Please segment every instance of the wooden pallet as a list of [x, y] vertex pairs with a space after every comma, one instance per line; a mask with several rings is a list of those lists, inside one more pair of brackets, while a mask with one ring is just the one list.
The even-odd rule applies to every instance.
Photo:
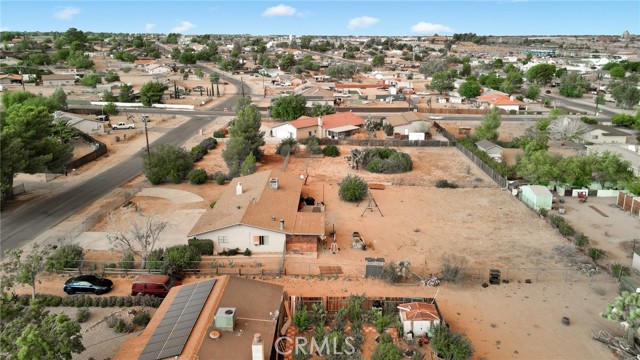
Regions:
[[369, 184], [368, 185], [369, 189], [382, 190], [386, 189], [384, 184], [379, 184], [371, 183]]
[[319, 266], [319, 268], [320, 274], [324, 275], [339, 274], [343, 274], [343, 272], [341, 266]]

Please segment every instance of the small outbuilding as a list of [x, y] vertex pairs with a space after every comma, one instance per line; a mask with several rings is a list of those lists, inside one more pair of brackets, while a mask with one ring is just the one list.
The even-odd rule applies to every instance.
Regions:
[[535, 210], [545, 209], [550, 210], [552, 206], [552, 201], [553, 197], [551, 192], [547, 187], [539, 185], [529, 185], [521, 187], [521, 200], [530, 207]]
[[413, 336], [417, 337], [425, 335], [431, 327], [438, 326], [443, 320], [436, 303], [412, 302], [398, 305], [399, 313], [403, 328], [405, 334], [412, 332]]
[[493, 159], [497, 161], [501, 161], [504, 150], [504, 148], [488, 140], [484, 139], [475, 143], [478, 149], [486, 153]]

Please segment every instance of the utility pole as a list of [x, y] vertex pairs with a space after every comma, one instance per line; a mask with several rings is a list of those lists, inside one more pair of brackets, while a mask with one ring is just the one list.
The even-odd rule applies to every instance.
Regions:
[[241, 95], [243, 99], [245, 96], [243, 81], [243, 78], [242, 77], [240, 78], [241, 82]]

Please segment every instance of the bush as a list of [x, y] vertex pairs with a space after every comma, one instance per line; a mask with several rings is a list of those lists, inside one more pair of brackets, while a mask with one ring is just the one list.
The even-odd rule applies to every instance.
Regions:
[[216, 200], [215, 200], [211, 202], [209, 206], [210, 206], [210, 207], [212, 210], [215, 206], [217, 202]]
[[203, 169], [193, 169], [188, 173], [187, 177], [190, 182], [190, 183], [195, 184], [197, 185], [206, 183], [207, 179], [207, 174], [205, 170]]
[[227, 129], [222, 129], [214, 131], [213, 136], [215, 138], [225, 138], [228, 131], [225, 130]]
[[340, 155], [340, 153], [338, 147], [335, 145], [327, 145], [327, 146], [323, 148], [322, 152], [325, 156], [332, 157], [336, 157]]
[[76, 314], [76, 321], [80, 323], [86, 322], [91, 314], [87, 308], [80, 308]]
[[339, 196], [341, 200], [349, 202], [358, 202], [362, 200], [367, 195], [368, 191], [368, 185], [365, 180], [360, 177], [356, 175], [349, 175], [342, 179], [339, 185]]
[[396, 265], [391, 262], [384, 265], [382, 270], [382, 274], [381, 275], [384, 281], [390, 284], [396, 283], [400, 278], [400, 273], [399, 275]]
[[383, 125], [383, 130], [385, 134], [385, 135], [389, 136], [393, 136], [394, 132], [394, 128], [392, 124], [387, 123]]
[[126, 251], [120, 261], [120, 267], [123, 269], [133, 269], [134, 267], [134, 256], [132, 252], [130, 251]]
[[237, 255], [241, 253], [241, 251], [239, 248], [235, 248], [233, 249], [226, 249], [218, 253], [221, 255], [224, 256], [233, 256]]
[[456, 283], [462, 280], [464, 276], [464, 271], [466, 267], [466, 259], [463, 257], [455, 255], [443, 255], [441, 262], [441, 270], [440, 279], [444, 281], [448, 281]]
[[119, 322], [120, 318], [114, 315], [109, 315], [106, 319], [105, 321], [107, 325], [108, 328], [114, 328], [118, 322]]
[[623, 265], [619, 263], [615, 263], [611, 265], [611, 270], [614, 277], [619, 279], [624, 276], [629, 276], [630, 274], [630, 268], [627, 266]]
[[164, 258], [165, 264], [181, 266], [184, 269], [196, 269], [198, 268], [201, 257], [199, 250], [195, 247], [188, 245], [178, 245], [167, 248], [164, 253]]
[[142, 311], [135, 315], [132, 321], [132, 323], [139, 326], [146, 327], [148, 323], [149, 323], [151, 318], [150, 314], [146, 310], [142, 310]]
[[214, 245], [213, 240], [207, 239], [199, 239], [195, 237], [188, 240], [188, 244], [189, 246], [193, 246], [195, 248], [199, 251], [200, 255], [209, 255], [207, 256], [213, 255], [214, 251]]
[[445, 324], [441, 323], [433, 329], [433, 334], [430, 340], [430, 344], [434, 352], [441, 357], [448, 358], [454, 358], [457, 360], [464, 360], [472, 358], [474, 350], [471, 341], [463, 334], [461, 334], [450, 332], [448, 328]]
[[300, 310], [296, 311], [293, 317], [293, 323], [296, 327], [300, 333], [306, 332], [310, 327], [312, 320], [305, 306], [303, 306]]
[[212, 137], [213, 138], [207, 138], [201, 141], [199, 145], [206, 149], [207, 150], [211, 150], [215, 149], [217, 145], [217, 141], [216, 139]]
[[584, 116], [580, 118], [581, 121], [587, 124], [598, 124], [598, 121], [596, 119], [592, 119], [588, 117]]
[[145, 156], [143, 166], [144, 173], [148, 180], [154, 185], [160, 184], [168, 179], [175, 183], [179, 183], [186, 179], [188, 173], [193, 167], [193, 158], [185, 149], [167, 144], [162, 144], [155, 147], [155, 151], [151, 151], [151, 160]]
[[227, 176], [223, 173], [219, 171], [215, 173], [214, 173], [213, 177], [218, 185], [224, 185], [227, 179]]
[[207, 148], [201, 145], [196, 145], [190, 150], [190, 154], [193, 160], [193, 162], [197, 162], [201, 160], [208, 152]]
[[360, 154], [355, 154], [358, 158], [358, 164], [369, 171], [376, 173], [384, 173], [386, 174], [406, 172], [412, 170], [412, 161], [409, 155], [386, 147], [380, 148], [370, 148], [364, 149]]
[[185, 276], [184, 268], [181, 266], [176, 264], [168, 263], [164, 263], [162, 269], [162, 273], [166, 275], [169, 275], [172, 279], [179, 280], [183, 280]]
[[118, 333], [123, 333], [125, 332], [126, 324], [124, 320], [120, 318], [118, 318], [115, 327], [115, 332]]
[[243, 253], [244, 256], [250, 257], [252, 254], [251, 250], [248, 248], [247, 247]]
[[589, 239], [586, 235], [582, 234], [577, 234], [575, 237], [575, 244], [580, 247], [587, 245], [589, 243]]
[[53, 269], [59, 271], [63, 270], [65, 268], [78, 268], [81, 266], [81, 262], [83, 258], [83, 248], [76, 244], [64, 244], [57, 248], [54, 252], [49, 258], [48, 269]]
[[307, 150], [310, 154], [315, 155], [322, 154], [323, 150], [320, 145], [318, 140], [316, 139], [312, 139], [307, 142], [306, 147], [307, 145]]
[[589, 256], [592, 260], [596, 261], [600, 258], [605, 254], [604, 250], [603, 250], [599, 248], [591, 247], [590, 249], [589, 247], [588, 254]]
[[149, 253], [146, 260], [145, 267], [147, 269], [161, 269], [163, 265], [163, 262], [164, 250], [161, 248], [157, 249], [155, 249]]
[[453, 182], [454, 181], [450, 182], [447, 180], [443, 179], [436, 181], [436, 188], [458, 188], [458, 185]]
[[289, 154], [294, 154], [298, 152], [299, 146], [296, 139], [292, 138], [286, 138], [281, 141], [278, 145], [276, 149], [276, 154], [283, 156], [285, 156]]

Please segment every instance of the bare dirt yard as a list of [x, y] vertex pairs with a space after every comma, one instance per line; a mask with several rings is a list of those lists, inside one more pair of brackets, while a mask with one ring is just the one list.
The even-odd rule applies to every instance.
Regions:
[[[618, 326], [599, 317], [616, 293], [618, 284], [606, 274], [587, 277], [572, 268], [553, 248], [569, 243], [535, 213], [507, 192], [500, 189], [455, 148], [398, 148], [412, 157], [414, 168], [410, 173], [386, 175], [352, 170], [343, 157], [349, 153], [350, 147], [340, 145], [340, 157], [311, 158], [301, 154], [290, 159], [285, 171], [297, 174], [309, 174], [308, 185], [303, 187], [303, 193], [326, 203], [326, 233], [335, 228], [340, 251], [337, 255], [321, 249], [316, 260], [289, 255], [284, 263], [288, 276], [264, 279], [281, 284], [290, 295], [313, 296], [334, 296], [365, 293], [374, 296], [436, 296], [446, 320], [454, 330], [467, 332], [476, 350], [476, 359], [532, 359], [549, 358], [578, 359], [613, 358], [611, 353], [591, 338], [591, 329], [605, 329], [622, 334]], [[166, 184], [145, 189], [131, 200], [145, 212], [176, 223], [161, 246], [165, 247], [185, 243], [190, 226], [226, 188], [209, 181], [206, 185]], [[438, 288], [424, 287], [415, 282], [391, 286], [380, 280], [364, 279], [364, 257], [382, 257], [388, 262], [410, 260], [412, 272], [424, 277], [439, 272], [443, 256], [453, 254], [466, 258], [468, 280], [459, 285], [444, 283]], [[366, 209], [368, 198], [359, 205], [342, 202], [338, 196], [338, 183], [348, 174], [359, 175], [369, 182], [385, 184], [385, 190], [371, 190], [379, 208]], [[79, 170], [68, 178], [85, 178], [138, 151], [145, 144], [140, 132], [116, 143], [113, 133], [104, 137], [116, 151], [111, 156]], [[637, 227], [621, 228], [620, 234], [612, 230], [629, 219], [619, 217], [611, 208], [611, 227], [596, 229], [606, 236], [592, 238], [599, 246], [610, 249], [599, 242], [612, 237], [624, 237], [623, 243]], [[220, 155], [225, 145], [221, 143], [196, 165], [210, 172], [228, 171]], [[61, 289], [65, 276], [49, 274], [42, 277], [37, 291], [65, 296]], [[257, 171], [281, 169], [284, 159], [275, 154], [275, 144], [264, 146], [265, 154]], [[80, 358], [113, 356], [119, 346], [115, 341], [105, 347], [91, 346]], [[113, 276], [115, 286], [110, 295], [127, 295], [133, 276]], [[117, 262], [121, 255], [113, 251], [86, 251], [85, 259]], [[489, 268], [499, 268], [508, 283], [484, 288], [479, 285], [488, 279]], [[106, 203], [106, 199], [71, 217], [58, 227], [82, 221]], [[152, 119], [151, 124], [159, 127], [149, 135], [159, 136], [165, 127], [178, 126], [185, 119]], [[103, 241], [112, 224], [105, 217], [88, 230]], [[110, 330], [97, 328], [84, 332], [85, 344], [99, 343]], [[320, 265], [339, 266], [344, 274], [331, 279], [318, 276]], [[278, 259], [254, 256], [238, 262], [249, 267], [260, 261], [265, 267], [276, 266]], [[351, 249], [351, 234], [355, 230], [372, 246], [365, 251]], [[184, 145], [192, 147], [226, 122], [208, 124], [202, 135], [197, 134]], [[453, 181], [460, 186], [456, 189], [438, 189], [434, 184], [441, 179]], [[145, 180], [141, 175], [122, 188], [131, 188]], [[563, 316], [571, 317], [571, 325], [567, 327], [560, 322]], [[186, 279], [186, 283], [200, 280], [193, 276]], [[90, 250], [93, 241], [81, 243]], [[123, 207], [117, 207], [114, 214], [122, 213]], [[585, 233], [591, 223], [584, 220]], [[29, 292], [30, 288], [20, 288], [19, 292]], [[515, 129], [500, 132], [515, 134]], [[113, 192], [114, 199], [122, 194]]]

